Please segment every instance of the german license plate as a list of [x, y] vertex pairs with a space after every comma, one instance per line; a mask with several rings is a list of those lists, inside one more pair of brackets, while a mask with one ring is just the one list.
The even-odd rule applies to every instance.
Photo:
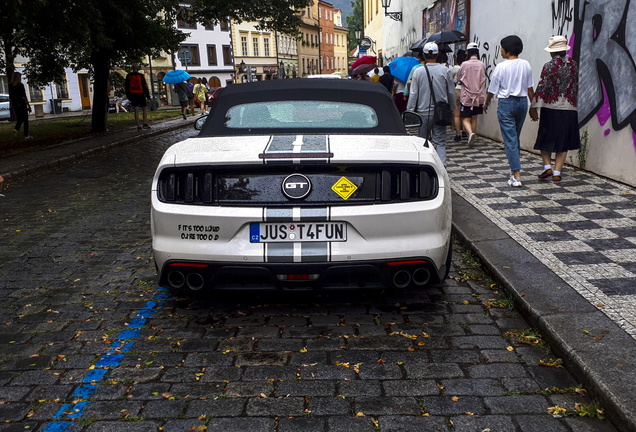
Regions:
[[250, 242], [254, 243], [261, 242], [341, 242], [346, 241], [346, 222], [295, 222], [291, 223], [250, 223]]

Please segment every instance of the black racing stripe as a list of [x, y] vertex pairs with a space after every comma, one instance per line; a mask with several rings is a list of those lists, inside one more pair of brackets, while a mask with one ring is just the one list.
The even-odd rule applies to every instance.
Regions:
[[[311, 161], [303, 161], [301, 162], [320, 163], [329, 163], [333, 155], [330, 151], [329, 137], [326, 135], [308, 135], [304, 137], [304, 141], [301, 153], [313, 154]], [[322, 155], [324, 158], [318, 158], [317, 155]]]
[[266, 243], [266, 262], [275, 263], [290, 263], [294, 262], [294, 248], [293, 243]]
[[301, 244], [301, 262], [325, 262], [329, 260], [329, 242], [309, 242]]
[[273, 136], [270, 143], [266, 149], [265, 153], [289, 153], [293, 152], [293, 144], [296, 139], [297, 135], [286, 135], [282, 136]]
[[[330, 145], [328, 135], [285, 135], [283, 136], [272, 136], [265, 149], [259, 156], [265, 164], [282, 164], [289, 163], [289, 159], [300, 159], [302, 163], [328, 163], [333, 156], [329, 151]], [[293, 143], [300, 137], [302, 137], [302, 144], [299, 152], [294, 152], [294, 148]]]
[[304, 153], [324, 153], [328, 152], [328, 144], [327, 135], [307, 135], [303, 137], [303, 144], [301, 152]]
[[259, 158], [262, 159], [264, 164], [275, 164], [286, 163], [286, 161], [280, 161], [278, 155], [285, 155], [293, 153], [293, 143], [296, 139], [296, 135], [285, 135], [283, 136], [272, 136], [269, 141], [263, 153], [259, 154]]
[[289, 222], [293, 220], [293, 213], [291, 208], [276, 209], [274, 208], [266, 208], [264, 213], [264, 221], [269, 222]]
[[329, 212], [330, 214], [329, 208], [301, 208], [300, 215], [300, 221], [329, 221]]

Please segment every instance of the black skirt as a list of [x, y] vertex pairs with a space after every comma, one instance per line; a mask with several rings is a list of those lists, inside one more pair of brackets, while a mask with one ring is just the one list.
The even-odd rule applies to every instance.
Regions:
[[547, 151], [558, 153], [565, 152], [569, 150], [575, 150], [580, 148], [580, 140], [577, 111], [571, 110], [558, 110], [547, 108], [541, 108], [539, 128], [536, 142], [534, 146], [534, 150]]

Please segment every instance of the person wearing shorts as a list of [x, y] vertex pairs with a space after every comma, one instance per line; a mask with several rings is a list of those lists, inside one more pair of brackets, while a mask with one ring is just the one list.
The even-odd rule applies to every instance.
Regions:
[[132, 66], [133, 72], [127, 74], [125, 81], [125, 92], [128, 99], [133, 107], [138, 131], [142, 129], [139, 118], [139, 109], [142, 108], [143, 118], [143, 129], [150, 129], [147, 118], [147, 102], [150, 98], [150, 94], [144, 75], [139, 73], [140, 67], [136, 64]]
[[186, 116], [189, 105], [190, 97], [188, 96], [192, 94], [188, 86], [188, 82], [182, 82], [174, 85], [174, 89], [178, 97], [179, 103], [181, 108], [183, 119], [186, 120], [187, 118]]
[[467, 55], [468, 59], [462, 63], [457, 75], [457, 82], [461, 84], [460, 105], [460, 116], [464, 130], [468, 133], [468, 146], [473, 147], [476, 135], [478, 115], [483, 114], [483, 106], [485, 99], [485, 85], [486, 81], [485, 68], [483, 63], [479, 58], [479, 51], [477, 43], [469, 43], [467, 46]]
[[457, 79], [457, 75], [460, 69], [461, 65], [465, 60], [466, 55], [465, 50], [459, 49], [455, 56], [455, 62], [453, 66], [451, 71], [451, 75], [455, 83], [456, 106], [453, 115], [453, 126], [455, 130], [455, 136], [454, 141], [458, 142], [462, 140], [462, 131], [460, 113], [460, 108], [461, 86]]

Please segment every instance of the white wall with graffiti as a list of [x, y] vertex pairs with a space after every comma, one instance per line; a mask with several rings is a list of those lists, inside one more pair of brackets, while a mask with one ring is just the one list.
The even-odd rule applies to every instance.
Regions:
[[402, 21], [396, 21], [384, 16], [382, 26], [383, 50], [384, 64], [388, 64], [392, 60], [408, 52], [411, 45], [423, 38], [423, 10], [426, 10], [434, 4], [434, 0], [393, 0], [388, 11], [397, 11], [402, 12]]
[[[499, 40], [510, 34], [518, 34], [524, 42], [524, 52], [520, 55], [531, 63], [536, 86], [543, 65], [550, 58], [543, 49], [551, 35], [562, 34], [570, 41], [572, 57], [579, 62], [579, 98], [578, 109], [583, 147], [577, 152], [570, 152], [568, 163], [632, 185], [636, 185], [636, 65], [636, 3], [623, 0], [606, 1], [602, 0], [536, 0], [531, 2], [523, 0], [471, 0], [470, 39], [478, 44], [489, 76], [500, 61]], [[500, 140], [500, 135], [495, 111], [492, 106], [488, 115], [481, 116], [480, 133]], [[536, 137], [537, 125], [528, 119], [522, 133], [522, 148], [531, 149]]]
[[[383, 55], [385, 64], [408, 51], [411, 45], [434, 31], [457, 29], [468, 32], [470, 40], [477, 43], [489, 77], [497, 64], [501, 62], [499, 41], [507, 35], [518, 34], [524, 42], [524, 52], [520, 55], [531, 63], [536, 87], [542, 67], [550, 58], [544, 49], [550, 36], [560, 34], [567, 36], [572, 47], [571, 54], [579, 64], [580, 75], [578, 108], [583, 147], [577, 152], [570, 152], [567, 163], [631, 185], [636, 184], [636, 1], [618, 0], [393, 0], [389, 10], [403, 12], [403, 20], [399, 22], [385, 17], [383, 24]], [[488, 114], [481, 116], [478, 133], [500, 141], [500, 135], [495, 106], [491, 106]], [[538, 124], [531, 122], [529, 116], [522, 131], [522, 147], [531, 150], [535, 142]], [[524, 167], [525, 170], [540, 169], [537, 157], [537, 167]]]

